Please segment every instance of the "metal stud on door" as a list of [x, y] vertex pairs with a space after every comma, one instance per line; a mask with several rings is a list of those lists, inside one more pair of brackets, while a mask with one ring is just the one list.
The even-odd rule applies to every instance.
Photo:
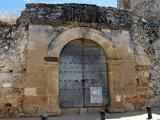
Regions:
[[101, 106], [105, 106], [108, 102], [108, 98], [107, 77], [107, 71], [106, 67], [105, 56], [103, 51], [100, 46], [99, 46], [95, 43], [88, 40], [77, 40], [70, 42], [62, 51], [62, 52], [60, 56], [60, 101], [61, 107], [69, 108], [74, 107], [82, 107]]

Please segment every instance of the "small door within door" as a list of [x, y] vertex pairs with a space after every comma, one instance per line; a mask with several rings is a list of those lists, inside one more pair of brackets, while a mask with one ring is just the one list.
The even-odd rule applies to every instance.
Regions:
[[108, 103], [108, 99], [107, 70], [105, 56], [103, 51], [102, 48], [95, 43], [91, 41], [87, 40], [75, 40], [66, 45], [62, 51], [60, 57], [60, 66], [59, 70], [60, 74], [60, 88], [59, 92], [60, 98], [60, 103], [61, 107], [66, 108], [88, 107], [99, 106], [106, 106]]

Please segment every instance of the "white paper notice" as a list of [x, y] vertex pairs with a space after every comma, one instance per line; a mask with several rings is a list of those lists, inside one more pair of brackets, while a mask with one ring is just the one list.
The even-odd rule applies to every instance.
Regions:
[[90, 87], [90, 95], [92, 105], [94, 103], [102, 103], [102, 87]]

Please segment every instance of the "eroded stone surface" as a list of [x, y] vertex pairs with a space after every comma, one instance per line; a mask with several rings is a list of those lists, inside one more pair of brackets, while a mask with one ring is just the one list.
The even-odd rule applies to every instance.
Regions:
[[[121, 10], [114, 8], [106, 8], [93, 5], [69, 4], [48, 5], [46, 4], [28, 4], [19, 19], [17, 25], [12, 26], [5, 23], [0, 23], [0, 71], [0, 112], [7, 116], [8, 115], [22, 114], [29, 115], [38, 115], [45, 112], [51, 115], [59, 115], [61, 112], [59, 105], [59, 67], [58, 58], [64, 46], [74, 39], [89, 39], [95, 42], [103, 48], [106, 56], [106, 62], [108, 65], [108, 71], [109, 81], [110, 103], [107, 107], [109, 111], [116, 112], [132, 111], [144, 109], [146, 105], [156, 105], [156, 103], [160, 101], [159, 76], [160, 67], [159, 62], [160, 57], [159, 52], [159, 24], [154, 21], [145, 21], [139, 16], [131, 11]], [[53, 62], [49, 62], [44, 59], [46, 57], [52, 57], [57, 59]]]
[[110, 27], [116, 28], [123, 27], [121, 28], [126, 28], [130, 27], [131, 20], [129, 16], [131, 15], [131, 13], [125, 10], [119, 10], [115, 8], [110, 8], [112, 7], [107, 8], [103, 7], [99, 7], [95, 5], [79, 4], [27, 4], [26, 7], [25, 11], [22, 12], [21, 16], [18, 20], [18, 23], [21, 24], [25, 25], [32, 24], [41, 24], [56, 25], [54, 26], [61, 25], [66, 25], [71, 23], [69, 22], [77, 22], [84, 23], [82, 22], [89, 23], [101, 23], [106, 25]]

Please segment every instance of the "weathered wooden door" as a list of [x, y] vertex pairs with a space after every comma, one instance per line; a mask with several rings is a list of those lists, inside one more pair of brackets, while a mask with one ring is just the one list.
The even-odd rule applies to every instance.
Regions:
[[60, 103], [61, 107], [67, 108], [76, 107], [81, 107], [100, 106], [104, 106], [108, 104], [108, 99], [107, 74], [106, 59], [103, 51], [102, 48], [95, 43], [91, 41], [87, 40], [75, 40], [66, 45], [63, 49], [61, 53], [59, 61], [60, 61], [60, 66], [59, 70], [60, 74], [60, 88], [59, 92], [60, 98]]

